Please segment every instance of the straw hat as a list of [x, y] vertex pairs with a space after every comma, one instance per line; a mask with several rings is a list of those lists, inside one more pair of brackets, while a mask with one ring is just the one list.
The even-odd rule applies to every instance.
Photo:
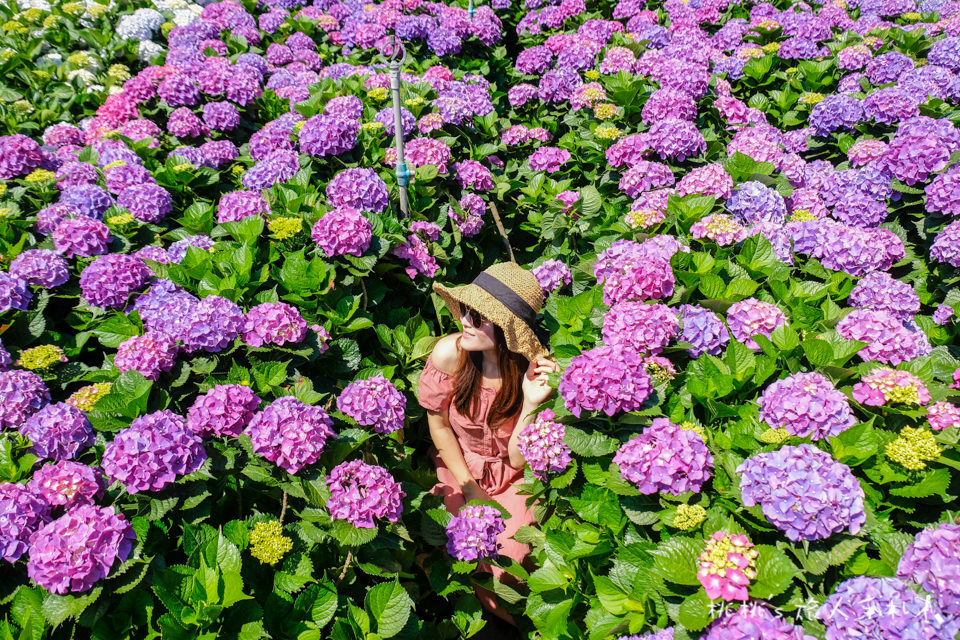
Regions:
[[459, 318], [461, 314], [460, 303], [475, 309], [503, 330], [508, 350], [524, 355], [531, 362], [549, 353], [549, 334], [537, 318], [537, 313], [542, 309], [545, 295], [535, 276], [514, 262], [505, 262], [492, 265], [479, 274], [472, 283], [454, 287], [447, 287], [437, 282], [432, 285], [433, 290], [442, 297], [454, 318]]

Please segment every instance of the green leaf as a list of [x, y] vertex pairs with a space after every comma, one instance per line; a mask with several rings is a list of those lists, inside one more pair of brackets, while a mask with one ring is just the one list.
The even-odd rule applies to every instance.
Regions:
[[681, 604], [678, 613], [678, 621], [687, 629], [691, 631], [699, 631], [708, 625], [712, 620], [714, 616], [711, 601], [708, 597], [704, 589], [701, 588], [691, 596], [686, 597]]
[[311, 617], [314, 623], [320, 628], [326, 626], [333, 617], [338, 607], [338, 595], [335, 585], [330, 580], [324, 580], [319, 586], [319, 592], [313, 604], [311, 611]]
[[135, 418], [146, 412], [147, 404], [153, 383], [138, 372], [132, 370], [121, 373], [117, 380], [113, 383], [110, 392], [103, 397], [96, 403], [94, 408], [100, 411], [117, 413], [128, 418]]
[[378, 585], [368, 591], [365, 600], [365, 607], [372, 619], [376, 621], [376, 632], [382, 638], [391, 638], [401, 631], [409, 618], [414, 603], [406, 591], [396, 579], [393, 583], [386, 583]]
[[819, 339], [813, 338], [809, 338], [800, 343], [808, 361], [815, 366], [827, 366], [833, 361], [834, 357], [833, 349], [829, 342]]
[[814, 549], [809, 552], [803, 562], [804, 570], [815, 575], [823, 575], [830, 566], [840, 566], [844, 564], [862, 547], [867, 544], [866, 541], [851, 537], [846, 537], [827, 549]]
[[565, 588], [570, 581], [548, 560], [545, 564], [530, 575], [528, 582], [531, 590], [535, 592], [541, 592], [559, 588]]
[[735, 340], [731, 340], [727, 348], [724, 361], [730, 369], [735, 379], [742, 381], [747, 380], [753, 373], [756, 369], [756, 357], [750, 349], [745, 345]]
[[703, 549], [703, 542], [683, 536], [675, 536], [662, 543], [655, 549], [651, 550], [650, 554], [654, 557], [654, 570], [664, 579], [677, 584], [688, 585], [699, 585], [700, 583], [697, 577], [698, 567], [698, 558]]
[[754, 597], [769, 599], [784, 592], [790, 585], [793, 580], [800, 572], [790, 559], [779, 549], [770, 545], [756, 545], [759, 555], [756, 563], [758, 575], [748, 588], [749, 594]]
[[102, 592], [102, 587], [98, 586], [87, 595], [79, 596], [48, 594], [43, 600], [42, 608], [44, 616], [49, 624], [55, 628], [69, 618], [74, 618], [78, 616], [90, 605], [94, 603]]
[[334, 518], [331, 529], [331, 533], [336, 540], [343, 546], [357, 547], [370, 542], [376, 538], [378, 531], [378, 527], [370, 528], [360, 528], [356, 527], [344, 520]]
[[620, 444], [618, 440], [604, 435], [595, 431], [588, 433], [576, 427], [567, 425], [564, 440], [573, 452], [583, 457], [597, 457], [612, 454], [619, 448]]
[[897, 496], [911, 498], [923, 498], [935, 495], [939, 495], [946, 499], [950, 497], [947, 491], [951, 482], [951, 475], [949, 470], [941, 467], [930, 471], [918, 482], [899, 487], [894, 487], [890, 489], [890, 493]]
[[123, 342], [129, 338], [140, 334], [140, 330], [138, 326], [125, 315], [117, 313], [101, 323], [97, 328], [92, 331], [97, 337], [101, 344], [106, 348], [115, 349]]
[[602, 207], [602, 198], [598, 190], [593, 185], [589, 185], [580, 189], [580, 195], [578, 203], [582, 210], [584, 216], [589, 217], [594, 215], [600, 211]]

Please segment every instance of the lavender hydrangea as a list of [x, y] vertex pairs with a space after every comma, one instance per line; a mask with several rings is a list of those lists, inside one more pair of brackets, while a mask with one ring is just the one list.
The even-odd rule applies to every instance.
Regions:
[[930, 249], [929, 255], [932, 260], [940, 262], [946, 263], [956, 268], [960, 268], [960, 221], [955, 221], [945, 227], [936, 237]]
[[702, 486], [712, 475], [713, 457], [700, 435], [690, 429], [685, 429], [664, 418], [658, 418], [640, 434], [620, 447], [613, 460], [620, 468], [622, 477], [635, 485], [642, 494], [665, 493], [676, 496], [688, 491], [699, 492]]
[[388, 208], [389, 200], [389, 195], [386, 185], [373, 169], [359, 167], [342, 170], [329, 183], [326, 189], [326, 195], [330, 204], [335, 207], [346, 206], [365, 211], [381, 212]]
[[825, 98], [814, 106], [810, 113], [808, 122], [818, 136], [825, 137], [836, 131], [845, 129], [852, 130], [864, 118], [863, 107], [861, 102], [847, 95], [835, 94]]
[[740, 489], [744, 505], [751, 507], [759, 503], [766, 519], [794, 541], [824, 539], [844, 529], [856, 535], [866, 520], [864, 509], [864, 492], [856, 478], [847, 466], [834, 460], [831, 456], [810, 444], [802, 444], [797, 446], [788, 445], [774, 451], [757, 454], [741, 463], [736, 471], [740, 478]]
[[84, 269], [80, 277], [80, 285], [84, 301], [91, 305], [104, 308], [122, 308], [131, 294], [142, 289], [153, 275], [144, 262], [135, 256], [122, 254], [110, 254], [97, 258]]
[[162, 372], [170, 371], [174, 364], [178, 351], [175, 340], [168, 335], [157, 331], [147, 331], [143, 336], [131, 336], [119, 345], [114, 361], [115, 366], [122, 372], [134, 370], [140, 373], [149, 380], [158, 380]]
[[12, 563], [17, 561], [27, 551], [29, 538], [44, 524], [50, 520], [50, 505], [32, 490], [24, 485], [16, 483], [2, 483], [0, 487], [0, 557]]
[[69, 509], [81, 504], [92, 504], [94, 500], [102, 496], [105, 487], [98, 469], [74, 461], [63, 460], [58, 462], [42, 466], [35, 472], [28, 486], [39, 497], [52, 507], [61, 507]]
[[45, 589], [55, 594], [80, 593], [90, 590], [96, 583], [106, 577], [115, 564], [122, 564], [128, 557], [137, 538], [133, 528], [122, 514], [117, 514], [113, 507], [99, 507], [92, 505], [80, 505], [39, 529], [31, 539], [27, 567], [28, 576]]
[[501, 546], [496, 537], [505, 531], [505, 526], [498, 510], [489, 505], [464, 505], [445, 527], [448, 538], [446, 546], [448, 552], [455, 558], [462, 561], [474, 561], [496, 557]]
[[628, 346], [641, 353], [658, 354], [667, 346], [679, 330], [679, 320], [675, 312], [665, 305], [659, 304], [649, 304], [638, 301], [626, 301], [614, 305], [604, 317], [602, 335], [605, 344], [613, 346], [619, 345]]
[[801, 372], [776, 381], [766, 388], [759, 398], [761, 419], [774, 429], [783, 428], [792, 436], [809, 437], [814, 441], [831, 436], [836, 436], [856, 424], [847, 397], [841, 392], [836, 390], [827, 378], [817, 372]]
[[238, 437], [253, 418], [261, 400], [248, 386], [233, 384], [215, 385], [215, 386], [197, 398], [187, 412], [187, 426], [194, 433], [202, 437]]
[[173, 210], [173, 203], [171, 194], [165, 189], [154, 183], [145, 183], [126, 187], [119, 195], [117, 201], [118, 206], [126, 208], [137, 220], [153, 224], [160, 221]]
[[350, 206], [340, 206], [324, 214], [315, 224], [312, 230], [311, 236], [324, 254], [328, 257], [343, 255], [361, 256], [369, 247], [372, 240], [373, 230], [371, 222], [357, 209]]
[[626, 346], [600, 346], [587, 351], [573, 358], [570, 365], [562, 373], [558, 389], [568, 410], [578, 417], [585, 411], [602, 411], [609, 416], [621, 411], [634, 411], [640, 409], [653, 390], [653, 383], [646, 371], [640, 354]]
[[259, 215], [263, 216], [270, 213], [269, 205], [266, 200], [260, 193], [244, 190], [236, 190], [224, 194], [219, 201], [217, 211], [217, 223], [238, 222], [249, 216]]
[[558, 473], [567, 468], [571, 461], [570, 448], [565, 442], [565, 428], [563, 424], [555, 421], [555, 413], [548, 408], [538, 413], [534, 422], [523, 428], [518, 436], [517, 444], [519, 450], [524, 457], [536, 477], [545, 480], [550, 473]]
[[545, 293], [549, 293], [571, 283], [572, 281], [572, 272], [564, 263], [556, 259], [548, 259], [541, 264], [531, 269], [532, 274], [537, 278], [538, 282]]
[[950, 215], [956, 216], [960, 215], [960, 171], [954, 170], [949, 170], [936, 176], [925, 189], [925, 208], [927, 212], [934, 213], [939, 212]]
[[17, 369], [0, 372], [0, 429], [12, 429], [17, 428], [30, 417], [50, 402], [50, 393], [40, 376], [33, 372]]
[[260, 347], [267, 343], [281, 346], [289, 342], [294, 343], [300, 343], [306, 336], [307, 324], [297, 309], [288, 304], [280, 302], [260, 304], [250, 309], [245, 316], [242, 334], [244, 342], [253, 347]]
[[28, 307], [32, 297], [27, 281], [17, 276], [4, 272], [0, 272], [0, 314], [4, 313], [11, 310], [25, 311]]
[[[951, 616], [960, 615], [960, 524], [941, 524], [936, 527], [923, 529], [907, 547], [899, 561], [897, 569], [897, 577], [908, 579], [920, 585], [928, 592], [932, 594], [943, 611]], [[960, 617], [956, 617], [952, 636], [960, 629]]]
[[770, 188], [759, 182], [751, 181], [742, 184], [725, 203], [726, 209], [742, 224], [749, 224], [760, 221], [767, 221], [782, 224], [786, 221], [786, 205], [782, 196], [775, 190]]
[[922, 331], [913, 331], [895, 317], [886, 311], [867, 309], [858, 309], [853, 311], [839, 321], [836, 326], [837, 333], [847, 340], [859, 340], [869, 343], [857, 353], [865, 361], [876, 360], [883, 363], [896, 365], [920, 357], [926, 351], [927, 341]]
[[254, 451], [292, 474], [299, 472], [303, 467], [314, 463], [319, 459], [327, 440], [337, 437], [332, 428], [333, 422], [321, 407], [307, 405], [291, 396], [285, 396], [276, 400], [256, 414], [244, 430], [244, 434], [250, 437]]
[[12, 261], [9, 271], [10, 275], [20, 278], [31, 285], [50, 288], [64, 284], [69, 278], [69, 263], [55, 252], [47, 249], [30, 249], [20, 254]]
[[711, 310], [695, 305], [682, 305], [680, 317], [683, 326], [678, 340], [693, 345], [686, 351], [694, 358], [698, 358], [705, 353], [716, 355], [720, 354], [730, 338], [729, 332], [721, 317]]
[[407, 495], [386, 469], [380, 466], [367, 464], [360, 460], [352, 460], [338, 465], [331, 470], [326, 480], [331, 495], [326, 504], [332, 518], [345, 520], [357, 528], [376, 528], [375, 518], [385, 519], [391, 522], [397, 522], [402, 512], [402, 499]]
[[246, 318], [239, 306], [229, 299], [212, 294], [200, 301], [193, 309], [193, 314], [187, 318], [186, 326], [180, 337], [183, 342], [184, 350], [191, 353], [201, 349], [210, 353], [216, 353], [225, 349], [239, 336]]
[[57, 461], [74, 459], [84, 450], [94, 444], [95, 436], [91, 423], [82, 411], [66, 403], [53, 403], [44, 406], [25, 420], [19, 427], [20, 433], [32, 442], [31, 450], [40, 460], [49, 459]]
[[372, 426], [377, 433], [388, 434], [403, 428], [406, 405], [406, 398], [391, 382], [381, 375], [370, 378], [353, 381], [345, 387], [336, 400], [338, 410], [365, 426]]
[[885, 272], [876, 271], [868, 274], [859, 280], [849, 296], [848, 301], [852, 306], [863, 309], [884, 310], [902, 322], [911, 321], [920, 308], [920, 301], [919, 297], [911, 285], [895, 279]]
[[65, 218], [57, 224], [52, 233], [55, 248], [57, 252], [68, 257], [89, 257], [107, 253], [111, 237], [109, 228], [105, 224], [98, 220], [86, 217], [78, 217], [74, 218]]
[[106, 445], [101, 462], [104, 472], [111, 483], [118, 482], [131, 494], [143, 491], [160, 491], [180, 477], [198, 470], [207, 457], [201, 438], [188, 429], [185, 419], [169, 410], [162, 410], [135, 418], [129, 427], [119, 431], [111, 442]]
[[315, 157], [321, 157], [329, 155], [338, 155], [348, 152], [356, 146], [360, 129], [359, 121], [351, 119], [323, 114], [313, 116], [307, 120], [300, 131], [300, 148], [302, 152]]
[[734, 610], [729, 610], [711, 623], [701, 640], [814, 640], [813, 636], [805, 634], [803, 629], [774, 614], [761, 603], [747, 603]]
[[773, 304], [761, 301], [754, 298], [749, 298], [733, 304], [728, 310], [727, 320], [732, 336], [753, 350], [759, 350], [760, 346], [751, 336], [760, 335], [769, 338], [777, 327], [787, 325], [787, 319], [783, 312]]

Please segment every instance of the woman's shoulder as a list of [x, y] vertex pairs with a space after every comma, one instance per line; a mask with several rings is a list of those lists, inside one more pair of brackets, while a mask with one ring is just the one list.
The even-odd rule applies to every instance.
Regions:
[[430, 358], [434, 367], [445, 373], [451, 374], [455, 373], [460, 358], [458, 342], [461, 333], [457, 332], [443, 337], [435, 344]]

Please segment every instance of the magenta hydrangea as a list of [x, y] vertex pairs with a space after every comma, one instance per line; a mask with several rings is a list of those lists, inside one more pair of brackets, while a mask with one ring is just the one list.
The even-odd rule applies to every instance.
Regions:
[[30, 249], [20, 254], [11, 262], [9, 270], [10, 275], [20, 278], [31, 285], [46, 288], [51, 288], [64, 284], [69, 278], [69, 265], [66, 260], [53, 251], [46, 249]]
[[713, 163], [692, 170], [681, 178], [677, 185], [677, 195], [681, 197], [693, 194], [708, 196], [712, 196], [719, 200], [725, 200], [731, 196], [734, 184], [733, 179], [721, 164]]
[[373, 169], [357, 167], [343, 170], [332, 178], [326, 189], [326, 195], [329, 202], [333, 207], [348, 206], [364, 211], [383, 212], [389, 205], [389, 194], [386, 185]]
[[785, 428], [792, 436], [809, 437], [814, 441], [831, 436], [836, 436], [857, 423], [846, 396], [835, 388], [825, 376], [815, 372], [800, 372], [776, 381], [766, 388], [759, 397], [760, 411], [759, 417], [772, 428]]
[[261, 400], [250, 387], [237, 384], [221, 384], [198, 396], [187, 412], [187, 427], [194, 433], [202, 437], [237, 437], [249, 423], [255, 414]]
[[773, 613], [760, 602], [745, 604], [734, 610], [729, 610], [714, 620], [707, 629], [701, 640], [815, 640], [813, 636], [805, 634], [803, 628], [795, 625]]
[[936, 527], [923, 529], [907, 547], [899, 561], [896, 576], [917, 583], [934, 596], [937, 602], [944, 612], [956, 618], [954, 633], [960, 629], [960, 524], [941, 524]]
[[53, 230], [52, 235], [54, 246], [57, 252], [67, 257], [88, 257], [108, 253], [111, 236], [108, 226], [96, 219], [81, 216], [73, 218], [65, 218], [59, 222]]
[[113, 507], [99, 507], [92, 505], [82, 505], [75, 507], [59, 518], [43, 526], [31, 537], [27, 570], [29, 577], [45, 589], [55, 594], [80, 593], [88, 591], [99, 581], [106, 577], [115, 564], [123, 563], [129, 556], [136, 538], [134, 529], [122, 514], [117, 514]]
[[753, 350], [759, 350], [760, 347], [751, 336], [760, 335], [769, 338], [777, 327], [787, 325], [787, 319], [784, 313], [773, 304], [761, 301], [754, 298], [748, 298], [730, 306], [727, 313], [727, 321], [732, 336]]
[[101, 462], [104, 472], [111, 483], [118, 482], [131, 494], [143, 491], [160, 491], [182, 476], [198, 470], [207, 457], [201, 438], [188, 429], [184, 418], [168, 410], [162, 410], [135, 418], [129, 427], [119, 431], [111, 442], [106, 445]]
[[66, 403], [52, 403], [44, 406], [24, 421], [19, 427], [20, 433], [32, 442], [31, 452], [41, 459], [50, 459], [55, 461], [75, 459], [82, 451], [95, 444], [95, 436], [91, 423], [82, 411]]
[[0, 429], [15, 429], [50, 402], [51, 395], [42, 378], [34, 372], [17, 369], [5, 371], [0, 371]]
[[368, 249], [372, 240], [373, 230], [372, 224], [358, 209], [348, 206], [340, 206], [324, 214], [314, 225], [311, 236], [326, 256], [351, 255], [359, 257]]
[[890, 402], [901, 402], [920, 405], [925, 405], [931, 400], [931, 396], [922, 379], [907, 371], [897, 370], [886, 368], [877, 368], [867, 375], [863, 376], [860, 382], [856, 383], [852, 389], [852, 398], [862, 404], [872, 406], [882, 406]]
[[641, 433], [622, 445], [613, 458], [613, 462], [619, 465], [622, 477], [635, 485], [642, 494], [665, 493], [676, 496], [688, 491], [699, 492], [703, 484], [712, 477], [713, 457], [700, 435], [690, 429], [685, 429], [664, 418], [658, 418]]
[[675, 312], [663, 304], [649, 304], [638, 301], [627, 301], [615, 304], [605, 315], [601, 332], [605, 344], [613, 346], [619, 345], [628, 346], [641, 353], [650, 354], [659, 354], [679, 332], [679, 320]]
[[793, 541], [806, 540], [821, 540], [845, 529], [857, 535], [866, 519], [864, 508], [864, 492], [850, 468], [809, 443], [796, 446], [788, 445], [774, 451], [754, 455], [739, 465], [736, 471], [740, 478], [740, 490], [744, 506], [751, 507], [759, 503], [766, 519]]
[[227, 348], [240, 333], [246, 319], [239, 306], [232, 301], [221, 296], [211, 295], [203, 299], [193, 308], [193, 312], [187, 319], [185, 327], [180, 336], [185, 351], [192, 353], [201, 349], [210, 353], [217, 353]]
[[304, 467], [314, 463], [319, 459], [324, 447], [328, 440], [336, 437], [331, 419], [321, 407], [307, 405], [291, 396], [285, 396], [276, 400], [256, 414], [244, 430], [244, 434], [250, 437], [254, 451], [292, 474], [296, 474]]
[[454, 168], [456, 172], [456, 178], [462, 189], [475, 189], [481, 191], [488, 191], [493, 189], [494, 185], [492, 175], [489, 169], [483, 166], [480, 162], [473, 160], [467, 160], [454, 163]]
[[697, 577], [710, 600], [745, 601], [749, 600], [748, 585], [757, 577], [756, 564], [759, 551], [745, 534], [733, 534], [723, 531], [715, 531], [707, 541], [704, 549], [698, 559], [698, 568]]
[[266, 200], [260, 193], [246, 190], [238, 190], [225, 193], [220, 199], [217, 210], [217, 223], [236, 222], [250, 216], [259, 215], [263, 216], [271, 212]]
[[558, 389], [567, 409], [578, 418], [585, 411], [601, 411], [610, 416], [622, 411], [634, 411], [640, 409], [653, 390], [653, 383], [645, 369], [642, 357], [634, 349], [623, 346], [601, 346], [589, 350], [573, 358], [570, 365], [562, 372]]
[[374, 518], [385, 519], [394, 523], [398, 521], [402, 512], [402, 499], [407, 495], [384, 467], [368, 464], [360, 460], [352, 460], [338, 465], [332, 469], [325, 480], [331, 494], [326, 505], [333, 519], [345, 520], [357, 528], [373, 528], [377, 526]]
[[933, 430], [938, 431], [951, 428], [960, 428], [960, 408], [949, 402], [937, 402], [930, 406], [927, 413], [927, 420]]
[[888, 312], [870, 309], [856, 309], [837, 322], [836, 328], [838, 335], [849, 340], [858, 340], [868, 343], [857, 353], [864, 361], [876, 360], [885, 364], [895, 365], [912, 360], [921, 355], [926, 346], [925, 335], [918, 331], [911, 331], [899, 320]]
[[531, 273], [536, 277], [538, 282], [545, 293], [549, 293], [571, 283], [572, 281], [572, 273], [569, 267], [558, 259], [548, 259], [539, 265], [531, 269]]
[[55, 463], [42, 466], [35, 472], [28, 486], [37, 495], [52, 507], [62, 507], [67, 510], [81, 504], [91, 504], [102, 495], [105, 488], [99, 469], [70, 460], [62, 460]]
[[377, 433], [388, 434], [403, 428], [406, 405], [406, 397], [387, 379], [382, 374], [373, 377], [354, 381], [348, 384], [339, 395], [336, 400], [338, 410], [365, 426], [372, 426]]
[[11, 274], [4, 272], [0, 272], [0, 313], [4, 313], [12, 309], [14, 310], [23, 311], [27, 309], [32, 298], [32, 294], [29, 288], [26, 280]]
[[50, 520], [50, 505], [26, 485], [15, 483], [2, 483], [0, 487], [0, 557], [12, 563], [18, 560], [28, 549], [28, 542], [31, 536], [44, 524]]
[[279, 346], [289, 343], [299, 343], [306, 337], [307, 323], [297, 309], [286, 303], [278, 302], [258, 304], [249, 310], [245, 316], [242, 332], [243, 341], [254, 347], [260, 347], [266, 344], [273, 344]]
[[143, 336], [131, 336], [119, 345], [113, 364], [122, 372], [131, 371], [137, 371], [150, 380], [158, 380], [162, 372], [170, 371], [174, 365], [178, 351], [175, 339], [164, 333], [148, 330]]
[[524, 427], [518, 436], [517, 443], [518, 449], [529, 465], [535, 477], [545, 480], [550, 473], [559, 473], [568, 467], [571, 461], [570, 449], [565, 440], [565, 426], [561, 423], [555, 421], [555, 413], [548, 408], [538, 413], [534, 422]]
[[492, 506], [484, 505], [464, 505], [446, 526], [447, 540], [446, 547], [451, 556], [462, 561], [482, 560], [496, 557], [501, 546], [496, 538], [506, 529], [499, 511]]
[[[594, 273], [599, 283], [603, 284], [604, 304], [611, 306], [621, 301], [658, 299], [668, 297], [673, 293], [675, 278], [670, 262], [672, 254], [681, 247], [672, 236], [657, 236], [639, 244], [629, 240], [618, 240], [609, 248], [600, 253], [594, 267]], [[671, 247], [659, 244], [662, 242], [671, 243]]]
[[529, 158], [529, 164], [532, 171], [545, 171], [548, 173], [554, 173], [560, 171], [562, 165], [570, 160], [571, 156], [569, 151], [557, 147], [545, 146], [537, 149]]
[[925, 189], [925, 208], [928, 213], [942, 213], [955, 216], [960, 215], [960, 171], [951, 169], [935, 177]]
[[80, 277], [80, 285], [84, 301], [93, 306], [105, 308], [122, 308], [131, 294], [142, 289], [153, 275], [144, 262], [135, 256], [123, 254], [110, 254], [97, 258], [84, 269]]

